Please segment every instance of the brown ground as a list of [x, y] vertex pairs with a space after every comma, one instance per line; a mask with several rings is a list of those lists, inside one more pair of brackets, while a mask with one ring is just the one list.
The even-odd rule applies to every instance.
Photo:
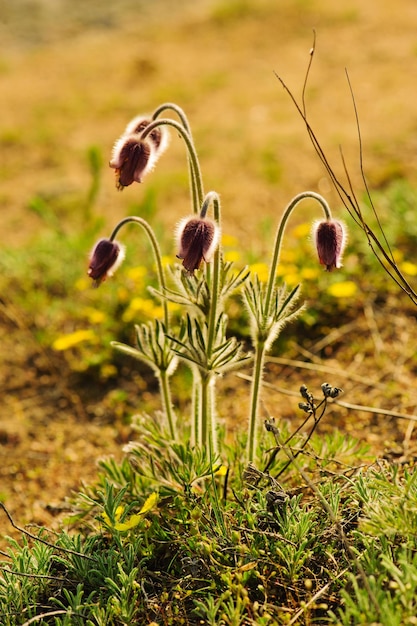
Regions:
[[[317, 0], [313, 2], [260, 0], [183, 3], [186, 8], [173, 15], [162, 1], [151, 14], [132, 9], [131, 3], [117, 3], [119, 13], [107, 9], [90, 13], [55, 14], [50, 2], [26, 4], [26, 13], [2, 15], [3, 46], [0, 59], [0, 145], [2, 157], [0, 187], [0, 232], [7, 245], [25, 243], [42, 224], [25, 208], [33, 195], [87, 188], [89, 180], [85, 167], [85, 150], [95, 144], [106, 154], [128, 118], [167, 100], [183, 105], [191, 119], [208, 187], [220, 191], [225, 209], [225, 231], [239, 237], [246, 249], [253, 245], [253, 233], [259, 233], [259, 215], [274, 217], [293, 194], [306, 188], [319, 189], [336, 201], [310, 146], [299, 117], [272, 73], [276, 71], [300, 94], [314, 27], [318, 38], [316, 59], [310, 81], [309, 102], [319, 136], [335, 160], [340, 142], [354, 170], [357, 164], [357, 133], [344, 71], [348, 67], [360, 114], [365, 148], [365, 163], [371, 185], [379, 186], [396, 176], [415, 177], [417, 118], [413, 77], [417, 75], [416, 0], [403, 0], [401, 12], [394, 1], [376, 2]], [[52, 526], [65, 497], [81, 483], [95, 478], [97, 458], [112, 453], [119, 455], [121, 444], [130, 437], [129, 429], [108, 388], [78, 384], [58, 355], [38, 346], [30, 316], [20, 313], [3, 293], [0, 302], [0, 344], [2, 400], [0, 411], [0, 496], [19, 524], [31, 521]], [[306, 382], [315, 390], [325, 379], [346, 389], [346, 401], [412, 414], [417, 413], [414, 385], [415, 320], [405, 310], [407, 302], [403, 298], [380, 309], [369, 302], [353, 321], [347, 314], [324, 347], [297, 337], [290, 356], [324, 366], [325, 372], [299, 371], [296, 366], [273, 366], [268, 381], [291, 390]], [[412, 430], [407, 420], [336, 408], [322, 428], [337, 426], [370, 442], [375, 451], [412, 444]], [[184, 180], [183, 146], [175, 139], [153, 181], [160, 189], [160, 220], [171, 229], [189, 202]], [[113, 177], [109, 174], [102, 182], [99, 204], [110, 225], [127, 213], [134, 192], [115, 195]], [[297, 400], [268, 390], [265, 408], [277, 415], [292, 416]], [[231, 394], [220, 409], [224, 417], [235, 415], [236, 395]], [[0, 534], [10, 533], [10, 525], [0, 515]], [[138, 409], [152, 404], [151, 398], [141, 395]], [[143, 381], [131, 373], [132, 390]], [[223, 383], [235, 389], [235, 380]]]

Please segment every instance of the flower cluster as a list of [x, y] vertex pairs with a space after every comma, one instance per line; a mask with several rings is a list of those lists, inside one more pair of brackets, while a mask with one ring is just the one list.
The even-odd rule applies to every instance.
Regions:
[[[155, 110], [151, 117], [134, 117], [114, 146], [110, 165], [116, 172], [116, 185], [119, 190], [136, 182], [141, 182], [168, 144], [167, 126], [174, 128], [184, 141], [188, 155], [192, 209], [192, 214], [179, 221], [176, 231], [177, 258], [181, 259], [183, 267], [170, 271], [168, 282], [158, 241], [150, 224], [140, 216], [126, 217], [118, 223], [108, 239], [101, 239], [94, 248], [90, 257], [88, 273], [96, 286], [112, 275], [124, 258], [124, 248], [115, 240], [119, 231], [126, 223], [137, 223], [145, 232], [153, 249], [159, 287], [152, 292], [160, 301], [161, 320], [156, 316], [153, 322], [136, 326], [136, 348], [115, 342], [115, 347], [150, 366], [158, 378], [165, 421], [172, 440], [177, 438], [177, 418], [172, 402], [169, 380], [178, 359], [192, 367], [193, 382], [191, 442], [208, 448], [212, 461], [217, 453], [217, 432], [215, 408], [215, 382], [219, 374], [242, 367], [252, 358], [245, 351], [243, 343], [227, 333], [227, 313], [222, 307], [228, 295], [242, 287], [241, 294], [248, 316], [253, 349], [253, 367], [247, 445], [247, 461], [252, 462], [255, 457], [263, 372], [265, 358], [285, 325], [299, 314], [303, 307], [296, 307], [300, 285], [290, 290], [276, 282], [284, 233], [289, 219], [300, 202], [313, 199], [319, 204], [324, 216], [312, 229], [319, 262], [329, 271], [340, 267], [347, 234], [342, 223], [332, 217], [330, 207], [322, 196], [312, 191], [299, 192], [285, 207], [277, 227], [271, 260], [264, 278], [258, 272], [252, 278], [247, 268], [234, 274], [220, 249], [221, 204], [219, 194], [214, 191], [204, 193], [201, 172], [190, 128], [184, 112], [169, 102]], [[187, 312], [178, 329], [174, 329], [168, 303], [187, 306]], [[141, 513], [123, 521], [116, 519], [119, 529], [129, 529], [139, 522]], [[173, 109], [181, 121], [158, 117], [165, 109]], [[327, 385], [323, 392], [333, 399], [341, 390]], [[210, 270], [193, 279], [203, 262], [212, 264]], [[309, 401], [302, 406], [313, 413], [317, 409]], [[213, 218], [206, 217], [210, 209]]]
[[[138, 116], [129, 122], [121, 136], [114, 144], [110, 165], [116, 171], [116, 186], [120, 190], [134, 182], [142, 182], [143, 178], [154, 166], [159, 157], [167, 147], [169, 140], [166, 124], [152, 117]], [[210, 262], [219, 244], [220, 228], [216, 222], [206, 217], [207, 202], [203, 201], [200, 214], [182, 219], [177, 226], [176, 233], [178, 249], [177, 258], [181, 259], [186, 272], [191, 275], [200, 267], [202, 262]], [[334, 219], [326, 210], [326, 219], [315, 223], [313, 227], [313, 236], [320, 264], [324, 265], [327, 271], [340, 267], [346, 240], [346, 231], [342, 222]], [[98, 241], [91, 255], [88, 274], [97, 286], [115, 271], [125, 257], [123, 247], [111, 238]]]

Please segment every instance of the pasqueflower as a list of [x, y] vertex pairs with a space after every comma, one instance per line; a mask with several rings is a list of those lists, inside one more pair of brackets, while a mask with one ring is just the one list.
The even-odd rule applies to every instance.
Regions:
[[124, 247], [116, 241], [113, 241], [109, 239], [100, 239], [94, 247], [90, 256], [88, 274], [94, 282], [95, 286], [99, 286], [106, 278], [112, 276], [124, 259]]
[[189, 274], [193, 274], [195, 270], [199, 268], [202, 261], [207, 262], [211, 261], [219, 242], [219, 228], [215, 222], [207, 218], [193, 216], [181, 220], [177, 227], [177, 239], [179, 251], [177, 257], [183, 260], [183, 265]]
[[343, 223], [334, 219], [330, 219], [317, 222], [313, 225], [313, 235], [320, 263], [326, 266], [326, 270], [330, 271], [335, 268], [340, 268], [342, 265], [342, 256], [346, 242], [347, 235], [345, 227]]

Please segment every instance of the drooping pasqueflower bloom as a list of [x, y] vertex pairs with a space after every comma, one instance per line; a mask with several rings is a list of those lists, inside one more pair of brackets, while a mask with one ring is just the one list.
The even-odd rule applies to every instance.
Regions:
[[115, 170], [116, 176], [116, 187], [120, 190], [134, 182], [142, 182], [143, 177], [152, 168], [152, 162], [151, 158], [152, 148], [150, 143], [140, 139], [140, 134], [134, 134], [130, 135], [124, 135], [115, 143], [109, 165]]
[[169, 135], [167, 129], [161, 126], [155, 128], [144, 138], [141, 137], [142, 133], [152, 120], [142, 116], [135, 118], [129, 123], [124, 132], [114, 145], [111, 159], [109, 165], [116, 171], [116, 187], [120, 190], [134, 182], [141, 182], [146, 174], [153, 169], [158, 159], [168, 145], [169, 139]]
[[342, 256], [346, 242], [347, 235], [345, 226], [342, 222], [334, 219], [330, 219], [316, 222], [313, 226], [313, 235], [320, 263], [326, 266], [326, 270], [330, 271], [335, 268], [340, 268], [342, 265]]
[[219, 228], [215, 222], [207, 218], [192, 216], [184, 219], [179, 222], [176, 233], [179, 251], [176, 257], [183, 260], [183, 266], [191, 276], [200, 266], [202, 261], [207, 262], [211, 261], [219, 242]]
[[100, 239], [94, 247], [90, 256], [88, 275], [94, 282], [95, 286], [99, 286], [106, 278], [112, 276], [123, 260], [125, 255], [123, 246], [116, 241], [112, 241], [109, 239]]

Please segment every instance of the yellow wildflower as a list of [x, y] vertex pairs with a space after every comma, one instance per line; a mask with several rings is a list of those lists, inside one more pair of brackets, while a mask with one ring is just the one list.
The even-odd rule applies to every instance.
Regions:
[[411, 276], [416, 276], [417, 274], [417, 265], [411, 262], [405, 261], [401, 263], [400, 268], [402, 272]]
[[257, 274], [259, 279], [261, 282], [265, 282], [268, 280], [269, 268], [267, 264], [259, 262], [260, 263], [254, 263], [249, 266], [249, 268], [252, 274]]
[[301, 268], [300, 273], [301, 278], [304, 280], [310, 280], [315, 279], [319, 276], [320, 272], [321, 271], [317, 268], [312, 268], [304, 267], [306, 268]]
[[85, 277], [82, 277], [75, 281], [75, 289], [79, 291], [84, 291], [91, 288], [91, 281], [89, 280]]
[[226, 250], [223, 256], [225, 261], [227, 262], [231, 262], [235, 263], [239, 261], [240, 261], [241, 257], [240, 251], [236, 250]]
[[306, 222], [300, 224], [293, 228], [291, 234], [295, 237], [302, 240], [306, 239], [309, 235], [311, 230], [311, 224]]
[[220, 465], [215, 471], [215, 475], [221, 477], [226, 476], [228, 470], [227, 466], [223, 465]]
[[222, 243], [223, 247], [227, 247], [234, 248], [238, 246], [239, 242], [236, 236], [230, 235], [224, 233], [223, 235], [222, 233]]
[[116, 508], [115, 515], [115, 523], [112, 524], [109, 517], [105, 512], [101, 515], [106, 525], [118, 531], [123, 532], [130, 530], [138, 525], [143, 518], [143, 516], [156, 506], [158, 499], [158, 493], [154, 492], [147, 498], [139, 512], [139, 513], [132, 515], [123, 522], [119, 522], [126, 507], [120, 506]]
[[144, 278], [146, 277], [147, 271], [148, 271], [146, 267], [142, 266], [135, 266], [137, 267], [132, 267], [127, 269], [126, 272], [127, 278], [137, 283], [142, 283]]
[[96, 340], [96, 336], [93, 330], [78, 330], [74, 332], [60, 337], [59, 337], [53, 342], [52, 346], [54, 350], [59, 351], [63, 351], [71, 348], [83, 342], [88, 341], [92, 341]]
[[101, 310], [96, 309], [92, 307], [87, 307], [83, 310], [83, 314], [91, 324], [100, 324], [104, 322], [105, 318], [105, 313]]
[[357, 289], [357, 285], [352, 281], [340, 281], [342, 282], [335, 283], [331, 285], [327, 288], [327, 293], [332, 296], [336, 298], [348, 298], [352, 296], [356, 293]]
[[149, 298], [135, 297], [130, 302], [122, 317], [124, 322], [129, 322], [133, 321], [138, 313], [140, 313], [144, 316], [150, 318], [160, 318], [163, 313], [163, 309], [161, 305], [155, 304], [155, 302]]

